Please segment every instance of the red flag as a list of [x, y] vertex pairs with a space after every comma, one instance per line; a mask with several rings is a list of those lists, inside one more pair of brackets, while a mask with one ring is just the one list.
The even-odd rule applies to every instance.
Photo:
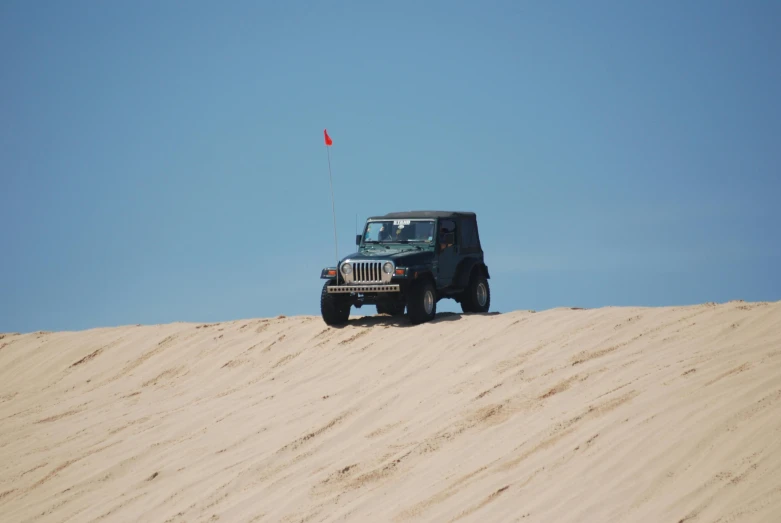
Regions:
[[327, 132], [328, 131], [324, 129], [324, 135], [325, 143], [327, 146], [331, 146], [333, 142], [332, 141]]

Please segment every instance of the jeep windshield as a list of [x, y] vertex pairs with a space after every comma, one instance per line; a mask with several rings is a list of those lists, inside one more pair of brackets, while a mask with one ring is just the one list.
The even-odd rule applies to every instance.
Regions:
[[435, 230], [435, 220], [429, 219], [398, 219], [394, 220], [385, 220], [369, 221], [366, 226], [363, 237], [363, 243], [368, 244], [407, 243], [433, 243]]

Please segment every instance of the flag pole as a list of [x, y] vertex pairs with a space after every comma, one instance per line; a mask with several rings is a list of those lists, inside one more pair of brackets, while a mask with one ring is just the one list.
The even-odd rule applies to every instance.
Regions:
[[325, 139], [328, 161], [329, 179], [332, 201], [332, 208], [334, 232], [335, 248], [335, 255], [336, 263], [335, 267], [336, 271], [336, 284], [339, 285], [339, 274], [340, 276], [339, 266], [338, 245], [336, 224], [335, 211], [335, 206], [333, 188], [330, 155], [330, 146], [332, 141], [328, 135], [326, 130], [324, 130]]

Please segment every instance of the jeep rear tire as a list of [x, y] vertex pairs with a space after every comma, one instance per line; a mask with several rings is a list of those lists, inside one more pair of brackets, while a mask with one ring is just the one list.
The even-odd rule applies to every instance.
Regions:
[[411, 323], [416, 324], [420, 324], [432, 320], [436, 314], [436, 305], [437, 303], [436, 290], [432, 282], [427, 279], [414, 282], [409, 292], [407, 307], [408, 312]]
[[490, 306], [490, 287], [487, 280], [483, 274], [478, 270], [473, 274], [461, 300], [461, 308], [464, 313], [484, 313], [488, 311]]
[[330, 326], [341, 325], [347, 323], [350, 313], [351, 305], [346, 295], [334, 294], [328, 294], [327, 287], [336, 283], [332, 280], [328, 280], [324, 285], [321, 292], [320, 308], [322, 317], [326, 324]]
[[400, 316], [404, 314], [405, 310], [405, 306], [403, 303], [399, 304], [387, 303], [379, 303], [376, 305], [377, 313], [380, 314], [387, 314], [391, 316]]

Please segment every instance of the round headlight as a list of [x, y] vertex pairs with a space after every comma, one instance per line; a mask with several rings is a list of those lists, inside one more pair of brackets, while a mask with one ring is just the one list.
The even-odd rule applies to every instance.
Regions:
[[341, 270], [344, 275], [348, 275], [352, 273], [352, 268], [350, 263], [345, 263], [341, 265]]
[[387, 274], [391, 274], [393, 271], [393, 266], [391, 262], [386, 262], [383, 266], [383, 271]]

